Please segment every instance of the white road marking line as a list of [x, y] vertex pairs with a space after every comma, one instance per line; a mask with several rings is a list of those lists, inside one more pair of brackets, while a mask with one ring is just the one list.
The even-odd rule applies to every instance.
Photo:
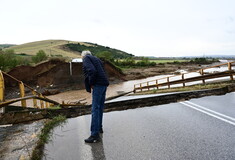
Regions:
[[190, 104], [202, 109], [213, 113], [225, 118], [229, 119], [233, 121], [235, 121], [235, 118], [230, 117], [220, 113], [207, 108], [194, 103], [188, 101], [184, 101], [187, 103], [191, 103]]
[[222, 118], [218, 116], [208, 112], [198, 108], [184, 102], [179, 102], [182, 104], [196, 110], [206, 114], [213, 117], [223, 121], [230, 124], [235, 126], [235, 123], [226, 119]]

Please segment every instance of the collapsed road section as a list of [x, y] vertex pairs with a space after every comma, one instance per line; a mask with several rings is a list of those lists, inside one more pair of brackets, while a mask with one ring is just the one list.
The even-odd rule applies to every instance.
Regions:
[[[177, 93], [173, 93], [162, 95], [152, 95], [149, 97], [134, 99], [125, 100], [119, 101], [114, 101], [106, 102], [104, 111], [106, 112], [122, 110], [131, 109], [148, 106], [153, 106], [175, 102], [186, 100], [194, 98], [198, 98], [206, 96], [217, 95], [223, 95], [227, 93], [235, 91], [235, 86], [234, 84], [222, 88], [194, 91], [183, 92]], [[83, 106], [79, 106], [75, 107], [58, 109], [54, 110], [50, 109], [39, 109], [25, 110], [17, 112], [10, 112], [3, 114], [0, 115], [0, 125], [20, 123], [24, 122], [37, 120], [47, 118], [51, 118], [58, 115], [63, 115], [67, 117], [68, 118], [75, 117], [83, 115], [90, 114], [91, 110], [91, 106], [89, 105], [85, 105]]]

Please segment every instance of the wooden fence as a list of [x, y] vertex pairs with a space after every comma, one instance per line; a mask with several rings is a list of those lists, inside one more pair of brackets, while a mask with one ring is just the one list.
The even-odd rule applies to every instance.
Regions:
[[[181, 84], [184, 88], [186, 85], [186, 83], [200, 81], [204, 84], [206, 83], [205, 79], [206, 80], [223, 77], [225, 77], [229, 76], [231, 81], [232, 80], [234, 79], [233, 77], [235, 74], [234, 68], [233, 70], [232, 67], [235, 63], [235, 60], [234, 62], [230, 62], [221, 64], [206, 68], [203, 68], [194, 72], [184, 73], [179, 75], [175, 75], [166, 77], [151, 81], [149, 81], [137, 84], [134, 85], [134, 92], [143, 91], [153, 89], [158, 89], [161, 87], [165, 87], [170, 88], [173, 86], [171, 85]], [[222, 66], [227, 66], [227, 70], [213, 73], [210, 73], [206, 72], [206, 70], [214, 68], [218, 68]], [[198, 74], [195, 76], [190, 77], [190, 74]]]
[[[20, 101], [21, 101], [21, 106], [23, 107], [27, 107], [27, 105], [26, 100], [31, 99], [33, 100], [33, 107], [36, 108], [41, 108], [41, 109], [45, 108], [49, 108], [50, 106], [59, 105], [61, 104], [57, 102], [49, 99], [44, 96], [31, 87], [25, 84], [21, 81], [6, 73], [2, 71], [0, 71], [0, 108], [7, 106], [10, 104]], [[17, 82], [18, 82], [19, 91], [19, 95], [20, 97], [15, 99], [5, 100], [5, 91], [4, 76], [6, 76], [12, 79]], [[25, 88], [27, 88], [31, 91], [32, 95], [28, 96], [26, 96], [25, 92]], [[38, 106], [37, 100], [40, 100], [39, 104]]]
[[[76, 102], [78, 103], [69, 104], [65, 104], [63, 101], [61, 105], [60, 103], [53, 100], [49, 99], [41, 94], [31, 87], [25, 84], [21, 81], [6, 73], [0, 70], [0, 109], [16, 102], [21, 102], [21, 107], [27, 107], [44, 109], [55, 106], [62, 106], [60, 107], [69, 106], [77, 106], [84, 105], [84, 103], [80, 103], [80, 101]], [[13, 99], [5, 100], [5, 91], [4, 76], [6, 76], [12, 79], [18, 83], [19, 85], [19, 96], [21, 97]], [[31, 92], [32, 93], [28, 96], [26, 96], [25, 92], [25, 88], [28, 88]], [[31, 106], [27, 105], [26, 100], [32, 100], [33, 102], [33, 106]]]

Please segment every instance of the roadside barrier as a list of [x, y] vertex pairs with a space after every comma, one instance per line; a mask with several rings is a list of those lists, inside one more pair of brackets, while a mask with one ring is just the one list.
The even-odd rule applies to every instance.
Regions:
[[[134, 92], [136, 92], [140, 91], [140, 92], [152, 89], [160, 89], [160, 87], [165, 87], [170, 88], [173, 86], [171, 85], [182, 84], [183, 88], [184, 87], [186, 86], [186, 83], [200, 81], [204, 84], [206, 83], [205, 79], [206, 80], [223, 77], [225, 77], [229, 76], [230, 78], [230, 80], [234, 80], [235, 70], [231, 68], [234, 64], [235, 66], [235, 61], [231, 62], [230, 62], [217, 65], [206, 68], [203, 68], [194, 72], [184, 73], [183, 74], [170, 76], [154, 80], [136, 84], [134, 86]], [[207, 72], [207, 70], [214, 68], [218, 68], [222, 66], [227, 66], [227, 70], [223, 71], [219, 71], [212, 73]], [[194, 74], [194, 76], [191, 75]]]
[[[23, 107], [27, 107], [27, 105], [26, 100], [31, 99], [33, 100], [33, 107], [36, 108], [45, 109], [43, 108], [48, 108], [55, 105], [59, 105], [61, 104], [57, 102], [49, 99], [44, 96], [31, 87], [25, 84], [21, 81], [6, 73], [2, 71], [0, 71], [0, 108], [4, 107], [16, 102], [21, 101], [21, 106]], [[6, 76], [12, 79], [17, 82], [18, 82], [19, 88], [19, 93], [20, 97], [18, 98], [9, 100], [5, 100], [5, 91], [4, 76]], [[31, 92], [32, 95], [28, 96], [26, 96], [25, 92], [25, 88], [28, 88]], [[38, 105], [37, 100], [39, 100], [39, 104]]]
[[[4, 109], [1, 108], [7, 107], [7, 106], [16, 102], [21, 102], [21, 107], [27, 108], [25, 107], [31, 108], [46, 109], [52, 107], [59, 106], [63, 107], [76, 106], [80, 106], [85, 104], [79, 102], [83, 100], [81, 100], [75, 103], [71, 104], [66, 104], [63, 100], [62, 104], [53, 100], [49, 99], [41, 94], [31, 87], [25, 84], [21, 81], [10, 75], [0, 70], [0, 109], [2, 109], [3, 110], [2, 112], [4, 113]], [[17, 98], [8, 100], [5, 100], [5, 91], [4, 76], [6, 76], [12, 79], [18, 83], [19, 87], [19, 96], [21, 97]], [[33, 106], [28, 106], [26, 100], [32, 100], [33, 104]], [[27, 96], [26, 95], [25, 88], [29, 89], [31, 92], [31, 94]]]

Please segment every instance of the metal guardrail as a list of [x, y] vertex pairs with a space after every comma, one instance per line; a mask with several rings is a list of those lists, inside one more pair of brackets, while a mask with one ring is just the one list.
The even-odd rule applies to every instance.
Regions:
[[[233, 81], [233, 75], [235, 75], [235, 71], [232, 68], [233, 64], [235, 64], [235, 61], [231, 62], [225, 63], [219, 65], [211, 66], [213, 67], [203, 68], [194, 72], [184, 73], [179, 75], [175, 75], [162, 78], [152, 81], [142, 82], [144, 83], [139, 83], [134, 85], [134, 92], [146, 90], [146, 89], [149, 90], [152, 88], [157, 89], [160, 87], [168, 86], [166, 87], [171, 88], [171, 85], [180, 84], [182, 84], [184, 88], [188, 82], [202, 81], [203, 84], [207, 83], [204, 81], [206, 80], [216, 78], [224, 77], [229, 76], [231, 81], [232, 79]], [[220, 72], [215, 73], [211, 73], [209, 74], [205, 72], [205, 70], [213, 68], [215, 68], [226, 65], [228, 66], [228, 70]], [[201, 75], [199, 76], [185, 78], [185, 75], [190, 74], [192, 73], [198, 73]], [[172, 78], [177, 78], [176, 77], [181, 78], [176, 80]], [[161, 80], [165, 82], [160, 83]], [[172, 79], [174, 80], [171, 80]]]

